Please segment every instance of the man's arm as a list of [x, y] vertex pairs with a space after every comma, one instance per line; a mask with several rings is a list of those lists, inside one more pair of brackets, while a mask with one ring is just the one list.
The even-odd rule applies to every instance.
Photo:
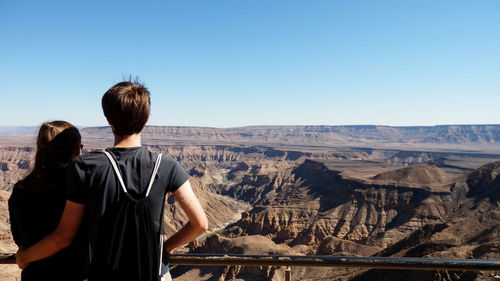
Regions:
[[190, 242], [208, 229], [208, 220], [203, 210], [199, 201], [193, 191], [188, 180], [182, 186], [173, 193], [175, 199], [179, 204], [187, 216], [189, 221], [179, 230], [169, 238], [166, 240], [165, 247], [165, 251], [171, 254], [174, 249]]
[[19, 250], [16, 255], [16, 262], [21, 269], [27, 266], [31, 262], [39, 260], [53, 255], [62, 249], [68, 246], [72, 241], [78, 230], [84, 214], [85, 209], [85, 205], [76, 203], [69, 200], [66, 200], [64, 211], [58, 226], [55, 231], [50, 234], [32, 246], [23, 250]]

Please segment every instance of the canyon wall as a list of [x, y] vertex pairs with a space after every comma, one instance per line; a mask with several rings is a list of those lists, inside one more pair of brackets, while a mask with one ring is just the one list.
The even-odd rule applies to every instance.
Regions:
[[[498, 155], [481, 153], [442, 151], [412, 151], [368, 148], [215, 144], [157, 144], [153, 142], [148, 145], [149, 149], [166, 153], [177, 159], [190, 174], [193, 187], [209, 216], [210, 230], [202, 239], [180, 251], [197, 253], [358, 255], [461, 257], [498, 258], [498, 246], [499, 196], [499, 163], [493, 161]], [[0, 183], [0, 250], [8, 252], [16, 251], [10, 237], [6, 204], [12, 185], [29, 171], [34, 152], [32, 146], [2, 146], [0, 150]], [[281, 280], [283, 268], [218, 267], [211, 271], [202, 268], [178, 267], [172, 271], [179, 280], [216, 278], [213, 280]], [[310, 268], [293, 274], [299, 280], [331, 280], [334, 275], [339, 280], [372, 280], [380, 274], [374, 271], [316, 269]], [[168, 235], [182, 226], [186, 217], [170, 197], [168, 209], [165, 213], [165, 228]], [[411, 275], [403, 275], [408, 280], [417, 280], [424, 275]], [[444, 280], [442, 271], [429, 280]], [[483, 280], [480, 274], [465, 280]], [[88, 150], [100, 148], [89, 141]], [[479, 164], [491, 163], [478, 169]]]

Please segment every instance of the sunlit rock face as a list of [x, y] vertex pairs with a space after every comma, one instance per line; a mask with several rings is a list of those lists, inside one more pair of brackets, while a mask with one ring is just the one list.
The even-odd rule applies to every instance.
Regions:
[[[392, 243], [404, 234], [411, 232], [426, 224], [441, 221], [447, 218], [447, 208], [454, 203], [450, 190], [436, 192], [423, 188], [420, 184], [416, 187], [398, 187], [392, 184], [368, 183], [358, 180], [345, 178], [337, 171], [329, 170], [322, 163], [308, 160], [285, 173], [282, 169], [267, 176], [269, 184], [265, 185], [260, 183], [259, 204], [251, 210], [242, 214], [242, 219], [228, 228], [226, 233], [230, 236], [259, 234], [268, 236], [276, 242], [297, 246], [301, 245], [310, 246], [308, 253], [320, 252], [325, 253], [325, 238], [339, 238], [360, 244], [360, 246], [373, 247], [373, 251]], [[249, 185], [249, 181], [243, 181], [241, 185]]]
[[[206, 238], [180, 252], [219, 253], [233, 253], [346, 255], [365, 256], [374, 255], [401, 256], [498, 258], [498, 245], [500, 213], [498, 205], [498, 162], [493, 162], [494, 156], [484, 154], [472, 156], [461, 153], [393, 150], [389, 149], [296, 147], [280, 145], [228, 144], [185, 144], [181, 143], [163, 144], [159, 141], [148, 141], [149, 149], [166, 153], [178, 160], [191, 175], [191, 183], [209, 217], [209, 232]], [[0, 207], [0, 236], [4, 252], [16, 251], [10, 237], [6, 202], [13, 184], [29, 172], [34, 153], [33, 146], [0, 146], [0, 177], [3, 192]], [[283, 273], [281, 268], [228, 267], [209, 273], [191, 267], [176, 275], [179, 280], [208, 279], [213, 277], [219, 280], [281, 280]], [[294, 273], [294, 278], [314, 280], [331, 280], [332, 276], [341, 280], [372, 277], [377, 273], [338, 269], [334, 270], [309, 268]], [[187, 219], [173, 198], [169, 198], [164, 223], [167, 236], [183, 225]], [[91, 139], [85, 147], [90, 150], [106, 147], [96, 139]], [[438, 281], [439, 275], [428, 275]], [[492, 163], [478, 169], [479, 164]], [[473, 280], [482, 280], [478, 274]]]

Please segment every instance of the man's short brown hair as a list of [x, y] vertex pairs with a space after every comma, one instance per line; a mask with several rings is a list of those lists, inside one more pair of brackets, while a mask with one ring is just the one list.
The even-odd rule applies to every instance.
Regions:
[[110, 123], [114, 134], [120, 136], [125, 136], [140, 133], [144, 127], [149, 118], [151, 101], [150, 100], [150, 94], [146, 87], [139, 83], [125, 81], [118, 83], [109, 89], [102, 97], [102, 106], [104, 114]]

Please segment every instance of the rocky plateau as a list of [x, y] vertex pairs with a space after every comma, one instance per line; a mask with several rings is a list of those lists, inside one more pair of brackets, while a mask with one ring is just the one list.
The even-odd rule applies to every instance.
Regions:
[[[166, 153], [178, 160], [191, 176], [190, 180], [209, 217], [210, 230], [197, 241], [180, 250], [179, 253], [210, 253], [308, 255], [393, 256], [499, 259], [500, 183], [500, 166], [500, 125], [465, 125], [425, 127], [348, 126], [283, 126], [249, 127], [225, 129], [186, 127], [147, 127], [144, 133], [145, 143], [149, 149]], [[6, 201], [14, 183], [29, 172], [34, 152], [33, 137], [26, 128], [15, 134], [12, 129], [0, 131], [0, 252], [13, 252], [17, 249], [11, 239]], [[363, 270], [359, 269], [293, 268], [293, 280], [493, 280], [489, 273], [477, 272]], [[177, 266], [171, 270], [176, 280], [284, 280], [284, 267], [195, 267]], [[109, 127], [82, 129], [86, 151], [110, 146]], [[170, 197], [164, 221], [167, 236], [185, 223], [185, 215]], [[5, 264], [0, 272], [0, 280], [15, 280], [20, 272]]]

